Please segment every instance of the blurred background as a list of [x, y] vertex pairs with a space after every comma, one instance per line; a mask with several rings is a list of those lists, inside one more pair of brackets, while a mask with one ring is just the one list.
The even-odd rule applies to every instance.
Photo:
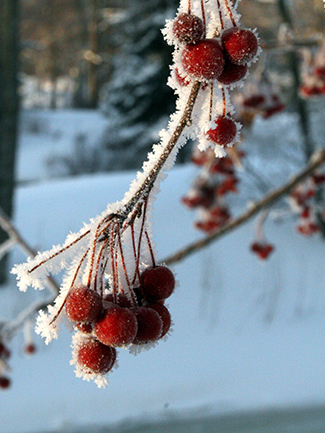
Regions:
[[[101, 212], [107, 202], [120, 199], [154, 143], [159, 140], [159, 131], [166, 126], [175, 105], [174, 92], [166, 85], [171, 61], [171, 47], [166, 44], [160, 31], [166, 20], [174, 17], [179, 2], [172, 0], [2, 0], [0, 4], [0, 206], [7, 216], [13, 219], [35, 249], [49, 248], [54, 243], [62, 242], [66, 233], [78, 229], [84, 220]], [[252, 66], [245, 88], [234, 92], [237, 119], [243, 123], [242, 148], [247, 154], [246, 170], [242, 176], [243, 195], [235, 200], [238, 209], [275, 187], [307, 162], [316, 149], [325, 146], [325, 16], [323, 0], [242, 0], [238, 7], [243, 28], [257, 28], [263, 52], [258, 62]], [[319, 273], [325, 256], [323, 238], [325, 224], [315, 244], [297, 244], [286, 250], [285, 236], [282, 240], [284, 250], [290, 257], [293, 249], [306, 251], [300, 257], [292, 256], [290, 275], [300, 276], [287, 284], [297, 288], [294, 304], [305, 312], [313, 289], [318, 291], [317, 300], [313, 299], [315, 310], [324, 320], [323, 275]], [[82, 196], [81, 184], [73, 184], [76, 179], [84, 179], [84, 188], [91, 176], [109, 175], [107, 182], [98, 177], [93, 177], [101, 198], [85, 213], [81, 203], [68, 216], [62, 217], [67, 201], [60, 202], [61, 181], [70, 181]], [[247, 283], [264, 285], [255, 301], [265, 306], [265, 317], [273, 317], [279, 301], [274, 285], [284, 274], [279, 258], [266, 270], [252, 270]], [[9, 312], [14, 318], [18, 310], [33, 299], [34, 294], [22, 301], [12, 294], [16, 284], [8, 272], [15, 260], [0, 252], [0, 331], [3, 317]], [[206, 274], [221, 287], [220, 277], [215, 277], [214, 271], [207, 271], [207, 263], [214, 263], [216, 252], [200, 256], [192, 267], [199, 266], [203, 281], [196, 283], [206, 288], [194, 297], [202, 308], [212, 298], [218, 303], [221, 293], [212, 291], [202, 275]], [[192, 149], [190, 145], [182, 149], [177, 160], [177, 167], [179, 178], [173, 177], [178, 186], [174, 199], [179, 201], [196, 173], [192, 163]], [[309, 405], [317, 400], [312, 414], [313, 428], [307, 420], [305, 430], [281, 430], [300, 432], [325, 432], [324, 409], [325, 395], [319, 388], [314, 395], [312, 386], [306, 402], [297, 391], [298, 399]], [[181, 244], [196, 238], [189, 213], [181, 211], [179, 218], [188, 222], [189, 232], [179, 233], [172, 224], [170, 236], [171, 242], [160, 250], [162, 256], [173, 253]], [[52, 423], [48, 431], [89, 431], [76, 429], [77, 409], [58, 422]], [[184, 420], [182, 427], [177, 423], [163, 431], [218, 431], [214, 422], [188, 425]], [[248, 420], [242, 418], [239, 423], [224, 418], [223, 432], [274, 432], [278, 430], [241, 428]], [[312, 358], [321, 373], [324, 352], [316, 354], [320, 345], [325, 346], [321, 330], [318, 326]], [[273, 98], [273, 105], [261, 108], [249, 105], [249, 98], [264, 91]], [[5, 432], [47, 431], [44, 423], [11, 427], [8, 420]], [[320, 262], [310, 259], [308, 275], [299, 273], [314, 252]], [[8, 240], [8, 233], [0, 228], [0, 246]], [[20, 357], [15, 370], [23, 377], [23, 362]], [[187, 267], [178, 271], [186, 280], [191, 278]], [[57, 218], [59, 229], [47, 222], [54, 214]], [[307, 322], [307, 335], [313, 335], [313, 322]], [[245, 255], [239, 271], [246, 275]], [[161, 213], [167, 209], [162, 200], [157, 206]], [[13, 407], [13, 402], [6, 396], [5, 407]], [[170, 416], [178, 419], [176, 405]], [[136, 424], [137, 431], [146, 431], [145, 426]], [[170, 402], [164, 393], [165, 409], [169, 407]], [[257, 423], [262, 426], [264, 420], [260, 413]], [[270, 392], [272, 405], [278, 399]], [[107, 423], [102, 410], [100, 422]], [[295, 333], [297, 345], [302, 335]], [[95, 423], [90, 414], [86, 422]], [[227, 246], [236, 245], [237, 237]], [[100, 397], [94, 394], [93, 399], [98, 403]], [[119, 420], [128, 415], [121, 411]], [[119, 431], [129, 431], [122, 424]], [[26, 404], [29, 389], [25, 386]], [[51, 190], [56, 201], [49, 199]], [[242, 234], [243, 239], [246, 247], [249, 242]], [[290, 330], [284, 332], [290, 341]], [[41, 201], [46, 208], [37, 208]], [[295, 412], [290, 419], [299, 419]], [[278, 328], [273, 336], [281, 334]], [[183, 324], [183, 335], [187, 332]]]

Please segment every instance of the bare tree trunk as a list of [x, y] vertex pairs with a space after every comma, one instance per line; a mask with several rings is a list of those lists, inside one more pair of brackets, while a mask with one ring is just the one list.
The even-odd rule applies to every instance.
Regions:
[[[14, 173], [17, 135], [17, 131], [19, 100], [17, 91], [18, 85], [17, 79], [18, 67], [18, 12], [19, 0], [1, 0], [0, 5], [1, 26], [0, 27], [0, 81], [1, 85], [0, 100], [0, 205], [8, 216], [12, 216], [14, 186], [15, 178]], [[6, 260], [0, 261], [0, 284], [4, 283], [7, 273], [6, 264]], [[0, 245], [7, 237], [6, 233], [0, 230]]]
[[[298, 91], [301, 83], [299, 69], [299, 54], [295, 51], [288, 52], [288, 57], [289, 67], [292, 74], [294, 82], [293, 86], [294, 104], [297, 108], [298, 116], [299, 114], [301, 132], [302, 132], [304, 140], [304, 144], [305, 158], [307, 162], [309, 160], [314, 151], [314, 146], [311, 138], [310, 129], [310, 122], [308, 109], [307, 102], [300, 98]], [[288, 24], [291, 29], [293, 24], [288, 5], [286, 0], [279, 0], [278, 2], [279, 10], [284, 22]]]
[[91, 14], [90, 21], [88, 27], [88, 48], [91, 54], [88, 64], [88, 102], [89, 108], [97, 108], [99, 95], [98, 67], [98, 58], [97, 60], [99, 49], [98, 21], [99, 5], [98, 0], [91, 0]]

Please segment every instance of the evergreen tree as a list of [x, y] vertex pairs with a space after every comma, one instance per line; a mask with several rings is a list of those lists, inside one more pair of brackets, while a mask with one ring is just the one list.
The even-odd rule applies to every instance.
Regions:
[[[124, 38], [124, 43], [120, 52], [114, 59], [114, 70], [111, 81], [107, 84], [104, 111], [109, 119], [109, 124], [104, 137], [104, 145], [107, 149], [110, 156], [109, 169], [120, 169], [139, 168], [146, 155], [153, 143], [158, 141], [158, 131], [166, 125], [168, 114], [174, 110], [175, 99], [172, 91], [166, 84], [169, 73], [169, 65], [171, 61], [171, 52], [164, 40], [160, 30], [164, 26], [166, 17], [173, 18], [177, 5], [177, 0], [146, 0], [148, 1], [126, 2], [126, 12], [123, 22], [118, 23], [118, 36]], [[120, 153], [124, 156], [119, 158]]]

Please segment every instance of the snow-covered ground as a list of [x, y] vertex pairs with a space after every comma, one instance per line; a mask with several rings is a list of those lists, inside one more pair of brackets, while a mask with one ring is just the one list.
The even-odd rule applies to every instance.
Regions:
[[[324, 281], [325, 242], [317, 236], [306, 239], [295, 233], [293, 221], [284, 220], [267, 223], [267, 237], [276, 247], [276, 251], [267, 262], [260, 263], [248, 250], [253, 237], [253, 226], [251, 222], [221, 239], [217, 243], [174, 266], [179, 285], [168, 303], [174, 322], [174, 330], [169, 339], [151, 350], [135, 357], [125, 350], [119, 350], [119, 368], [109, 375], [109, 385], [105, 390], [76, 378], [69, 363], [71, 335], [68, 329], [62, 331], [58, 340], [46, 347], [40, 338], [35, 337], [38, 349], [34, 356], [24, 356], [22, 335], [13, 340], [12, 374], [13, 384], [10, 390], [0, 393], [1, 433], [35, 433], [95, 424], [111, 425], [132, 420], [163, 419], [184, 416], [189, 413], [220, 414], [257, 409], [325, 404], [325, 304]], [[47, 179], [38, 184], [21, 186], [17, 191], [15, 205], [15, 223], [22, 234], [33, 247], [43, 250], [62, 242], [70, 231], [78, 231], [82, 224], [106, 208], [107, 203], [121, 199], [136, 174], [130, 173], [101, 174], [56, 180]], [[160, 257], [164, 258], [201, 235], [192, 228], [193, 214], [181, 205], [180, 198], [188, 188], [196, 172], [192, 165], [174, 168], [163, 184], [155, 205], [154, 237]], [[0, 317], [9, 318], [42, 293], [31, 290], [24, 294], [18, 292], [12, 282], [11, 287], [0, 292]], [[22, 145], [19, 158], [21, 179], [34, 178], [27, 168], [39, 157], [36, 147], [30, 152]], [[14, 252], [12, 262], [25, 260], [21, 253]], [[101, 129], [89, 121], [96, 131]], [[36, 177], [47, 177], [38, 173]]]

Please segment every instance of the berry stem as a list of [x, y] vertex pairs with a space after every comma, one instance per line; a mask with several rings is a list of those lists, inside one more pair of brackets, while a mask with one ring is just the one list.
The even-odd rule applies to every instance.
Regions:
[[155, 258], [153, 253], [153, 249], [151, 244], [149, 235], [148, 234], [147, 230], [145, 230], [145, 236], [146, 236], [149, 249], [152, 261], [153, 267], [156, 267], [156, 263]]
[[231, 20], [234, 27], [237, 27], [237, 25], [233, 15], [231, 7], [229, 5], [228, 0], [224, 0], [224, 3], [227, 9], [229, 16], [229, 17]]
[[219, 15], [219, 17], [221, 29], [222, 30], [224, 29], [224, 25], [221, 9], [220, 2], [221, 1], [217, 0]]
[[58, 317], [62, 310], [66, 302], [67, 296], [70, 290], [74, 285], [81, 267], [88, 254], [90, 250], [90, 248], [88, 248], [80, 260], [76, 269], [72, 280], [70, 284], [69, 290], [68, 290], [63, 302], [53, 318], [49, 324], [49, 325], [53, 324]]
[[223, 107], [222, 116], [225, 117], [226, 113], [226, 97], [224, 88], [222, 86], [222, 93], [223, 103]]
[[77, 243], [91, 232], [88, 230], [85, 232], [76, 239], [47, 258], [43, 260], [37, 264], [32, 268], [29, 271], [28, 269], [28, 273], [31, 273], [38, 268], [49, 261], [65, 251]]
[[211, 82], [210, 87], [210, 99], [209, 116], [209, 121], [213, 120], [212, 119], [213, 100], [213, 96], [214, 88], [213, 82]]
[[191, 0], [188, 0], [188, 14], [191, 14]]
[[202, 20], [204, 28], [203, 39], [207, 38], [206, 37], [206, 21], [204, 5], [203, 0], [201, 0], [201, 6], [202, 16]]
[[127, 284], [129, 292], [131, 296], [132, 302], [135, 306], [136, 304], [136, 299], [133, 290], [132, 290], [128, 274], [126, 268], [125, 260], [123, 250], [122, 244], [120, 231], [118, 231], [118, 242], [120, 253], [122, 264], [123, 270]]

